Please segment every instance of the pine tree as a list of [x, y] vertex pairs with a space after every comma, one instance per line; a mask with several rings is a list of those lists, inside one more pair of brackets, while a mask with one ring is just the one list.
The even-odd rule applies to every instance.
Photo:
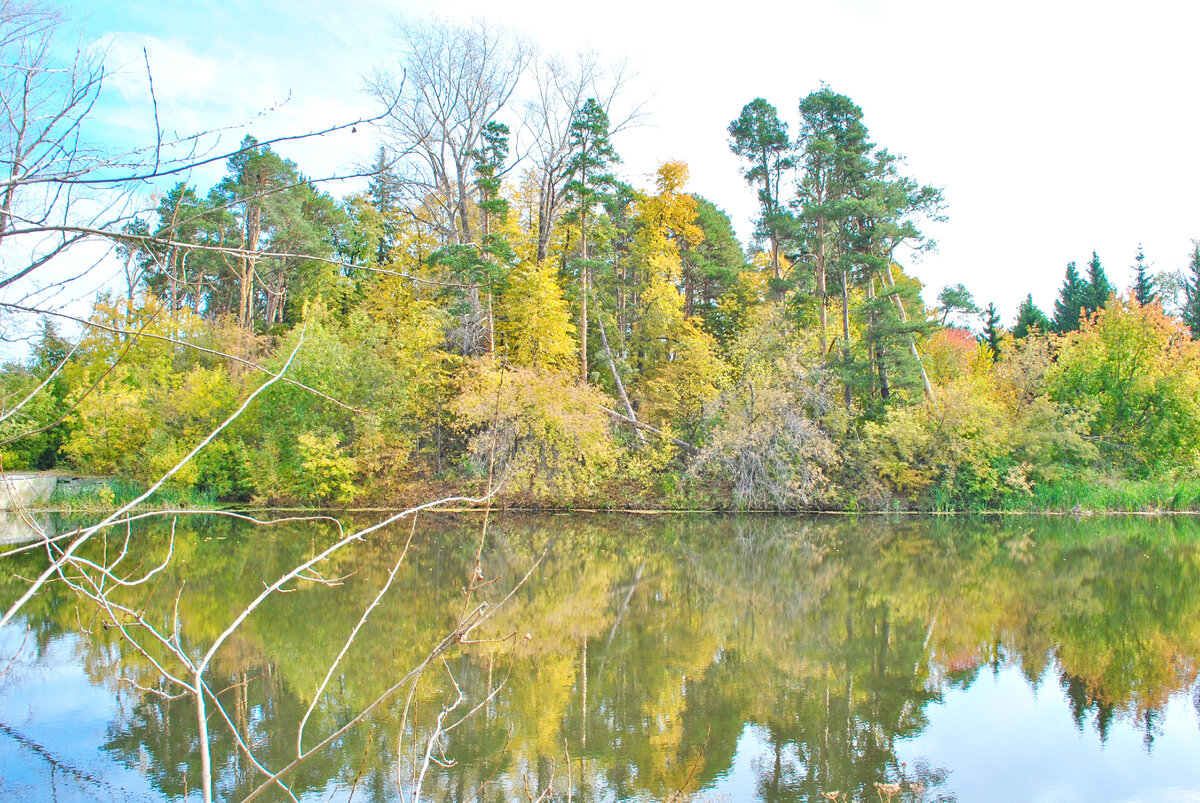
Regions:
[[1018, 340], [1026, 338], [1033, 330], [1044, 333], [1054, 330], [1054, 326], [1050, 319], [1034, 304], [1031, 293], [1018, 307], [1017, 320], [1012, 330], [1013, 337]]
[[617, 181], [608, 170], [620, 160], [610, 140], [608, 114], [594, 98], [589, 98], [572, 119], [569, 138], [570, 158], [567, 171], [572, 177], [566, 188], [566, 199], [575, 206], [568, 219], [578, 223], [580, 235], [579, 281], [580, 315], [579, 333], [580, 339], [581, 381], [587, 384], [589, 371], [588, 348], [588, 300], [591, 269], [588, 252], [588, 214], [595, 205], [602, 204]]
[[1080, 317], [1089, 295], [1090, 287], [1079, 275], [1075, 262], [1068, 263], [1064, 282], [1054, 308], [1053, 325], [1054, 331], [1060, 334], [1078, 330], [1080, 325]]
[[1146, 264], [1142, 244], [1139, 243], [1134, 267], [1135, 277], [1133, 288], [1134, 295], [1138, 303], [1143, 306], [1156, 301], [1158, 296], [1154, 279], [1148, 273], [1149, 265]]
[[959, 284], [952, 286], [946, 286], [938, 295], [938, 308], [941, 312], [940, 326], [946, 326], [951, 317], [956, 316], [967, 318], [979, 315], [983, 312], [976, 304], [972, 295], [963, 284]]
[[1109, 298], [1115, 291], [1113, 285], [1108, 281], [1097, 254], [1094, 250], [1088, 265], [1087, 289], [1085, 293], [1084, 309], [1089, 316], [1107, 305]]
[[1000, 351], [1000, 341], [1003, 330], [1001, 324], [1001, 319], [994, 303], [989, 303], [983, 312], [983, 333], [980, 338], [981, 342], [986, 344], [991, 352], [993, 360], [998, 359]]
[[780, 120], [776, 108], [760, 97], [744, 106], [738, 118], [731, 122], [728, 128], [731, 151], [747, 163], [743, 173], [747, 182], [757, 189], [762, 215], [758, 222], [756, 234], [767, 239], [770, 247], [771, 265], [775, 279], [780, 277], [779, 255], [780, 227], [784, 223], [780, 199], [783, 175], [794, 166], [786, 123]]

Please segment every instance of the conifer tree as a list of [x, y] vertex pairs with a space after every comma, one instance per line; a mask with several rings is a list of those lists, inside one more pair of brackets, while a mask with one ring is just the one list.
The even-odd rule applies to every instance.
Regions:
[[959, 316], [967, 318], [979, 315], [982, 311], [975, 302], [972, 294], [960, 283], [953, 286], [945, 286], [938, 296], [938, 308], [941, 312], [940, 326], [946, 326], [952, 317]]
[[1188, 267], [1184, 277], [1184, 302], [1181, 313], [1184, 321], [1188, 326], [1194, 340], [1200, 340], [1200, 241], [1193, 241], [1193, 248]]
[[1020, 340], [1025, 338], [1034, 330], [1044, 333], [1054, 330], [1054, 326], [1050, 319], [1034, 304], [1032, 294], [1028, 294], [1026, 299], [1022, 301], [1018, 308], [1016, 322], [1011, 331], [1015, 339]]
[[1135, 275], [1133, 290], [1135, 298], [1140, 305], [1144, 306], [1157, 300], [1157, 292], [1154, 278], [1148, 274], [1149, 265], [1146, 264], [1142, 244], [1139, 243], [1134, 265]]
[[820, 353], [827, 353], [828, 282], [833, 281], [842, 291], [843, 350], [849, 344], [847, 295], [850, 277], [842, 274], [849, 245], [846, 236], [850, 206], [845, 201], [860, 188], [870, 168], [868, 155], [874, 146], [862, 121], [862, 110], [850, 99], [825, 87], [808, 95], [799, 102], [801, 125], [797, 140], [800, 174], [797, 184], [797, 198], [792, 202], [799, 214], [799, 233], [811, 257], [815, 273], [819, 320]]
[[1085, 294], [1084, 310], [1090, 315], [1098, 310], [1103, 309], [1107, 304], [1110, 296], [1115, 292], [1115, 288], [1108, 280], [1096, 252], [1094, 251], [1088, 265], [1087, 290]]
[[780, 232], [783, 214], [780, 202], [782, 175], [794, 166], [786, 123], [779, 119], [777, 109], [762, 98], [756, 98], [743, 108], [740, 115], [728, 127], [731, 151], [746, 161], [747, 165], [743, 174], [747, 182], [757, 189], [762, 215], [759, 221], [757, 234], [767, 238], [770, 248], [771, 265], [775, 279], [780, 278], [779, 250]]
[[397, 220], [401, 204], [401, 180], [395, 170], [394, 163], [385, 146], [381, 145], [378, 150], [368, 183], [366, 195], [371, 207], [378, 213], [381, 224], [376, 246], [376, 262], [380, 265], [386, 264], [389, 260], [398, 232]]
[[1000, 351], [1000, 341], [1003, 331], [999, 314], [994, 303], [989, 303], [983, 313], [983, 333], [980, 339], [990, 349], [993, 360], [998, 359]]
[[604, 202], [609, 190], [616, 184], [616, 179], [609, 171], [609, 167], [620, 160], [609, 138], [609, 118], [603, 107], [593, 98], [589, 98], [572, 120], [569, 140], [571, 156], [567, 170], [572, 177], [566, 188], [567, 200], [575, 205], [571, 218], [578, 222], [580, 233], [579, 284], [580, 292], [580, 323], [579, 327], [581, 368], [581, 379], [586, 384], [588, 376], [588, 318], [587, 307], [590, 282], [587, 229], [589, 211], [596, 205]]
[[1087, 282], [1080, 277], [1076, 264], [1073, 260], [1068, 264], [1063, 285], [1060, 291], [1059, 297], [1055, 304], [1053, 322], [1054, 331], [1060, 334], [1078, 330], [1080, 325], [1080, 317], [1089, 297], [1090, 288]]

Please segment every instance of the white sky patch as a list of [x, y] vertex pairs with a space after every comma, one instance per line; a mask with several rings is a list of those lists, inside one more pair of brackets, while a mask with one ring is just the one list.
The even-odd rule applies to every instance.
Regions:
[[[1200, 26], [1200, 3], [1013, 0], [1004, 4], [963, 3], [956, 0], [851, 0], [789, 3], [745, 0], [720, 11], [632, 0], [614, 0], [586, 14], [550, 0], [515, 0], [499, 6], [483, 0], [334, 3], [322, 0], [192, 3], [175, 0], [97, 0], [82, 4], [80, 19], [110, 42], [110, 63], [127, 65], [109, 87], [117, 91], [101, 110], [106, 124], [131, 136], [153, 134], [141, 49], [149, 51], [163, 127], [182, 132], [247, 121], [291, 94], [291, 101], [248, 125], [258, 138], [310, 130], [372, 113], [378, 106], [362, 93], [364, 74], [394, 62], [393, 21], [439, 15], [461, 21], [484, 17], [528, 38], [544, 52], [595, 50], [615, 62], [626, 56], [639, 75], [626, 100], [649, 100], [647, 123], [616, 138], [624, 178], [643, 187], [659, 161], [682, 158], [691, 167], [691, 189], [728, 211], [744, 240], [752, 230], [757, 202], [728, 149], [726, 128], [745, 103], [760, 96], [775, 104], [795, 135], [798, 100], [825, 82], [860, 105], [875, 142], [906, 158], [909, 176], [945, 189], [950, 221], [925, 227], [941, 247], [910, 269], [925, 282], [927, 302], [946, 284], [964, 282], [982, 305], [994, 300], [1009, 321], [1027, 292], [1049, 313], [1068, 260], [1085, 263], [1096, 249], [1114, 283], [1127, 287], [1138, 242], [1158, 270], [1182, 268], [1200, 226], [1200, 165], [1185, 144], [1200, 125], [1192, 36]], [[371, 160], [377, 141], [371, 130], [324, 141], [279, 146], [309, 176], [328, 175]], [[190, 179], [206, 190], [224, 171], [216, 167]], [[221, 145], [236, 144], [240, 129]]]

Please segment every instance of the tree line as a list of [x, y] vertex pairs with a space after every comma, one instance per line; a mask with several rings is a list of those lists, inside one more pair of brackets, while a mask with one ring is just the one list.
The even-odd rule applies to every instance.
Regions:
[[[754, 244], [744, 250], [719, 204], [689, 191], [687, 164], [664, 159], [647, 187], [621, 178], [620, 134], [638, 115], [623, 74], [591, 57], [549, 59], [484, 24], [404, 26], [396, 70], [369, 76], [370, 91], [383, 105], [379, 146], [364, 191], [337, 198], [274, 147], [248, 136], [225, 161], [225, 176], [208, 188], [154, 174], [154, 201], [106, 230], [122, 267], [123, 287], [99, 296], [77, 339], [47, 314], [31, 360], [5, 365], [0, 380], [10, 408], [51, 376], [44, 390], [0, 420], [4, 468], [52, 468], [146, 481], [159, 477], [242, 401], [263, 375], [287, 365], [287, 382], [270, 388], [170, 482], [222, 500], [324, 504], [385, 501], [438, 486], [498, 482], [513, 504], [733, 507], [762, 509], [1039, 506], [1064, 488], [1162, 479], [1189, 482], [1199, 457], [1200, 247], [1185, 272], [1151, 274], [1140, 251], [1132, 289], [1113, 287], [1095, 253], [1082, 274], [1072, 262], [1051, 316], [1026, 299], [1008, 330], [993, 304], [981, 310], [963, 285], [944, 288], [932, 304], [904, 265], [932, 245], [921, 228], [944, 214], [943, 192], [905, 175], [903, 158], [872, 142], [861, 108], [824, 85], [796, 102], [795, 137], [778, 109], [759, 97], [746, 104], [724, 133], [759, 201]], [[18, 175], [21, 156], [10, 147], [6, 160]], [[63, 225], [62, 243], [86, 226]]]

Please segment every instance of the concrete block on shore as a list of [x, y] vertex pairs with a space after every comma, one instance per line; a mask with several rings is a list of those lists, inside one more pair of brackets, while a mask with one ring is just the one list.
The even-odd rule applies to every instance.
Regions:
[[10, 510], [31, 507], [49, 500], [57, 485], [57, 477], [49, 474], [23, 474], [7, 473], [0, 475], [0, 510]]

